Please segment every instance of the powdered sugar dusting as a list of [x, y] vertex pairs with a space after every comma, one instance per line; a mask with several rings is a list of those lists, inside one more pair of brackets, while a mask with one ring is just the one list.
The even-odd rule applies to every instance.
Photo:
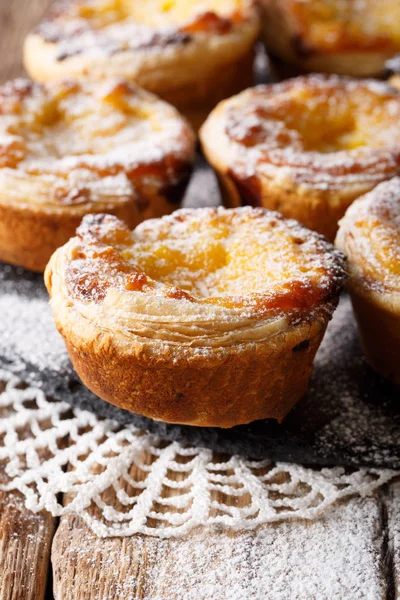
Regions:
[[[294, 221], [285, 220], [278, 213], [246, 207], [230, 211], [222, 208], [214, 209], [182, 210], [158, 220], [144, 221], [131, 235], [115, 218], [86, 216], [79, 231], [79, 236], [58, 252], [68, 257], [67, 285], [71, 293], [99, 302], [104, 298], [105, 290], [116, 285], [124, 287], [129, 292], [159, 294], [186, 301], [203, 302], [244, 310], [243, 316], [268, 309], [280, 309], [280, 295], [285, 295], [284, 305], [290, 309], [311, 307], [329, 297], [339, 288], [344, 275], [344, 268], [340, 255], [319, 236], [306, 230]], [[102, 253], [100, 249], [104, 244], [112, 246], [115, 257], [109, 248], [105, 260], [100, 260]], [[99, 250], [93, 253], [92, 243], [99, 245]], [[87, 283], [87, 291], [81, 286], [84, 279]]]
[[3, 317], [2, 322], [1, 343], [2, 353], [7, 347], [6, 356], [13, 364], [14, 369], [24, 371], [28, 365], [40, 371], [47, 369], [61, 371], [69, 366], [69, 360], [65, 353], [65, 346], [55, 327], [48, 304], [48, 297], [40, 276], [33, 275], [30, 280], [20, 279], [17, 288], [9, 281], [7, 271], [13, 273], [13, 268], [4, 266], [0, 273], [0, 313]]
[[[170, 589], [174, 598], [183, 597], [188, 600], [259, 600], [263, 598], [303, 600], [314, 598], [329, 600], [333, 598], [351, 598], [355, 600], [372, 600], [384, 595], [385, 582], [380, 578], [379, 551], [381, 540], [375, 525], [379, 517], [377, 504], [371, 499], [362, 501], [353, 500], [335, 509], [324, 518], [312, 523], [283, 523], [274, 527], [263, 527], [254, 532], [244, 532], [231, 538], [217, 531], [195, 532], [183, 540], [154, 541], [136, 538], [134, 545], [136, 551], [148, 557], [145, 581], [149, 582], [144, 596], [146, 600], [165, 600]], [[112, 542], [99, 542], [91, 535], [89, 548], [77, 550], [71, 546], [69, 553], [63, 555], [64, 560], [78, 560], [80, 565], [89, 567], [93, 559], [105, 567], [105, 575], [116, 563], [129, 564], [129, 548], [120, 547], [116, 550]], [[138, 577], [132, 574], [117, 584], [109, 580], [108, 594], [136, 594], [138, 590]], [[120, 581], [116, 573], [115, 580]]]
[[383, 291], [400, 291], [400, 178], [396, 177], [389, 181], [381, 183], [373, 190], [354, 203], [348, 210], [341, 222], [337, 240], [337, 244], [348, 256], [350, 269], [355, 282], [362, 283], [370, 288]]
[[370, 186], [397, 174], [400, 162], [400, 134], [397, 126], [400, 116], [400, 95], [385, 83], [366, 80], [361, 82], [341, 77], [311, 75], [247, 91], [226, 102], [222, 113], [218, 112], [218, 117], [224, 120], [226, 134], [235, 145], [236, 168], [241, 170], [249, 176], [255, 172], [280, 179], [291, 179], [297, 183], [323, 190], [341, 189], [345, 186]]
[[162, 52], [171, 47], [188, 44], [197, 36], [212, 35], [223, 35], [250, 18], [255, 19], [256, 12], [252, 0], [183, 0], [176, 0], [166, 3], [150, 0], [134, 3], [123, 3], [112, 0], [102, 2], [98, 0], [84, 3], [80, 0], [74, 0], [67, 3], [62, 0], [54, 3], [47, 17], [36, 30], [45, 41], [56, 44], [58, 62], [64, 61], [70, 57], [82, 54], [89, 58], [94, 59], [104, 56], [112, 56], [119, 52]]
[[185, 122], [172, 107], [136, 87], [117, 80], [94, 83], [74, 83], [69, 81], [43, 86], [18, 79], [0, 88], [0, 183], [3, 201], [24, 202], [55, 205], [60, 209], [66, 204], [96, 202], [108, 203], [126, 201], [135, 197], [137, 191], [146, 196], [145, 189], [164, 190], [181, 180], [182, 172], [186, 176], [194, 157], [194, 136]]

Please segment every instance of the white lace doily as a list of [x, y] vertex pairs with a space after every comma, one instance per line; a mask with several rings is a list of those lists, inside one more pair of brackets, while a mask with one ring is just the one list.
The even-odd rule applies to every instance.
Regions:
[[18, 379], [8, 373], [0, 371], [4, 389], [0, 396], [0, 462], [4, 471], [1, 489], [22, 491], [27, 509], [36, 512], [46, 509], [55, 517], [71, 512], [78, 513], [98, 536], [127, 536], [138, 533], [167, 537], [181, 535], [198, 526], [221, 526], [237, 530], [253, 528], [263, 523], [296, 518], [314, 519], [339, 499], [354, 494], [368, 495], [395, 476], [396, 472], [389, 470], [363, 469], [347, 473], [343, 468], [315, 469], [264, 460], [250, 460], [237, 456], [220, 456], [205, 448], [188, 447], [176, 442], [168, 442], [157, 437], [97, 416], [64, 403], [51, 401], [39, 389], [24, 386]]

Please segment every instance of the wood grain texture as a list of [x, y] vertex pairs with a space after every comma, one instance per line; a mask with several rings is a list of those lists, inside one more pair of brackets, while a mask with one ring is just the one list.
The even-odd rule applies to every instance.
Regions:
[[0, 82], [23, 74], [22, 59], [22, 46], [24, 38], [30, 29], [36, 25], [49, 5], [51, 4], [51, 0], [0, 0], [0, 54], [1, 58], [0, 67]]
[[27, 511], [19, 494], [13, 493], [0, 493], [0, 600], [40, 600], [44, 598], [46, 589], [49, 564], [51, 543], [55, 526], [55, 520], [48, 514], [41, 514], [35, 515]]
[[201, 529], [181, 539], [160, 540], [139, 536], [100, 540], [91, 533], [81, 519], [71, 516], [63, 518], [53, 542], [54, 593], [56, 600], [132, 600], [136, 599], [159, 600], [306, 600], [314, 599], [323, 600], [378, 600], [387, 598], [388, 588], [384, 573], [384, 552], [379, 503], [377, 498], [363, 500], [355, 499], [336, 508], [323, 518], [313, 522], [293, 522], [259, 528], [257, 531], [229, 534], [216, 530]]
[[[41, 600], [45, 595], [49, 565], [51, 543], [55, 528], [55, 520], [49, 514], [43, 513], [35, 515], [25, 509], [21, 494], [14, 492], [0, 492], [0, 600]], [[21, 54], [23, 39], [28, 30], [37, 22], [49, 4], [51, 0], [0, 0], [0, 82], [5, 81], [9, 78], [18, 76], [23, 73]]]
[[388, 600], [400, 599], [400, 479], [390, 485], [387, 493], [384, 498], [384, 518], [387, 523], [387, 568], [390, 590]]
[[[378, 495], [367, 499], [354, 498], [341, 504], [316, 521], [296, 521], [260, 527], [255, 531], [236, 533], [214, 528], [201, 528], [181, 538], [164, 540], [137, 535], [126, 538], [98, 539], [81, 519], [71, 515], [62, 518], [53, 541], [52, 556], [55, 600], [133, 600], [138, 599], [157, 600], [312, 600], [350, 599], [355, 600], [383, 600], [388, 598], [388, 581], [386, 519], [382, 518], [382, 498]], [[140, 481], [146, 474], [138, 468], [131, 468], [130, 476]], [[107, 491], [103, 500], [116, 506], [115, 491]], [[247, 502], [246, 497], [232, 498], [232, 505], [241, 506]], [[169, 473], [170, 477], [184, 478], [185, 474]], [[218, 492], [213, 492], [215, 499], [226, 501]], [[164, 495], [171, 493], [166, 487]]]

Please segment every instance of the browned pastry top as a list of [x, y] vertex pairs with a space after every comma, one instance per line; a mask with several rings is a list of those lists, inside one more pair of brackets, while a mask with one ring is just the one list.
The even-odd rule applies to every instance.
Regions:
[[400, 94], [388, 85], [370, 80], [361, 81], [335, 76], [311, 75], [248, 90], [223, 103], [214, 111], [211, 118], [216, 127], [229, 141], [232, 158], [229, 163], [241, 178], [256, 172], [281, 180], [287, 179], [324, 190], [378, 182], [397, 173], [400, 165]]
[[315, 51], [328, 53], [333, 52], [359, 50], [393, 52], [400, 50], [400, 3], [396, 0], [263, 0], [267, 3], [272, 2], [278, 2], [287, 13], [289, 21], [295, 22], [299, 37], [299, 43], [298, 52], [306, 55]]
[[187, 124], [175, 109], [132, 84], [128, 84], [116, 79], [97, 83], [66, 81], [42, 85], [19, 79], [0, 87], [0, 180], [1, 202], [26, 203], [44, 208], [48, 205], [60, 208], [99, 202], [99, 210], [105, 210], [104, 204], [123, 202], [129, 197], [139, 196], [146, 186], [155, 189], [165, 189], [176, 182], [190, 167], [194, 153], [194, 136]]
[[256, 12], [254, 0], [141, 0], [137, 2], [126, 0], [58, 0], [52, 7], [47, 17], [37, 28], [37, 32], [45, 41], [57, 44], [59, 49], [58, 56], [59, 61], [84, 52], [88, 52], [113, 55], [118, 52], [124, 52], [132, 50], [150, 50], [157, 47], [175, 46], [188, 43], [194, 36], [211, 34], [221, 36], [231, 32], [234, 28], [249, 20], [254, 20]]
[[66, 286], [69, 296], [79, 302], [99, 305], [114, 291], [123, 304], [147, 301], [150, 313], [152, 303], [167, 300], [164, 321], [179, 319], [188, 309], [194, 320], [215, 309], [227, 326], [232, 321], [274, 317], [281, 313], [308, 313], [335, 294], [342, 284], [344, 273], [342, 258], [323, 238], [274, 212], [261, 209], [242, 208], [233, 210], [217, 209], [182, 210], [161, 219], [145, 221], [132, 232], [120, 221], [114, 217], [104, 215], [86, 216], [74, 239], [60, 251], [64, 258]]
[[395, 293], [400, 296], [400, 178], [396, 177], [389, 181], [382, 183], [372, 191], [361, 198], [350, 207], [342, 221], [337, 239], [338, 246], [349, 255], [350, 267], [354, 285], [360, 285], [378, 293]]

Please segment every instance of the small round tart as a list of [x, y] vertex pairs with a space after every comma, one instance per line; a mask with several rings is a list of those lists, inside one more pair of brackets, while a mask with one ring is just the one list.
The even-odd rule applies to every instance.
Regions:
[[335, 244], [347, 255], [350, 278], [348, 284], [364, 350], [367, 360], [374, 369], [400, 386], [400, 178], [396, 177], [377, 186], [374, 190], [358, 200], [350, 207], [341, 222]]
[[100, 79], [111, 76], [119, 76], [129, 81], [133, 81], [173, 104], [198, 127], [216, 103], [252, 84], [253, 45], [258, 36], [260, 24], [258, 11], [253, 0], [60, 0], [54, 3], [47, 18], [26, 39], [24, 50], [24, 62], [26, 69], [33, 79], [43, 82], [68, 76]]
[[355, 76], [381, 76], [384, 70], [384, 64], [387, 59], [400, 50], [400, 3], [396, 0], [364, 0], [360, 2], [352, 0], [261, 0], [264, 8], [263, 23], [263, 36], [267, 49], [274, 56], [294, 66], [301, 71], [333, 73]]
[[400, 158], [400, 93], [383, 83], [372, 81], [361, 81], [333, 76], [312, 75], [293, 79], [286, 82], [253, 88], [219, 104], [202, 127], [200, 136], [204, 153], [219, 177], [226, 204], [229, 208], [243, 203], [275, 209], [333, 240], [337, 229], [337, 223], [349, 205], [358, 197], [382, 181], [391, 178], [399, 172]]
[[161, 219], [144, 222], [132, 232], [114, 216], [98, 215], [85, 217], [75, 237], [53, 255], [45, 274], [55, 322], [64, 339], [76, 371], [86, 385], [100, 397], [122, 408], [162, 421], [203, 426], [229, 427], [265, 418], [281, 420], [306, 391], [314, 357], [336, 305], [344, 277], [343, 257], [320, 236], [272, 211], [247, 207], [239, 209], [213, 209], [181, 210]]
[[115, 80], [98, 83], [64, 81], [45, 86], [24, 80], [16, 80], [0, 87], [0, 260], [37, 271], [43, 271], [52, 253], [72, 236], [84, 215], [95, 212], [110, 212], [125, 220], [132, 227], [147, 218], [161, 216], [171, 212], [178, 206], [189, 178], [194, 157], [195, 139], [189, 126], [174, 108], [134, 85]]

